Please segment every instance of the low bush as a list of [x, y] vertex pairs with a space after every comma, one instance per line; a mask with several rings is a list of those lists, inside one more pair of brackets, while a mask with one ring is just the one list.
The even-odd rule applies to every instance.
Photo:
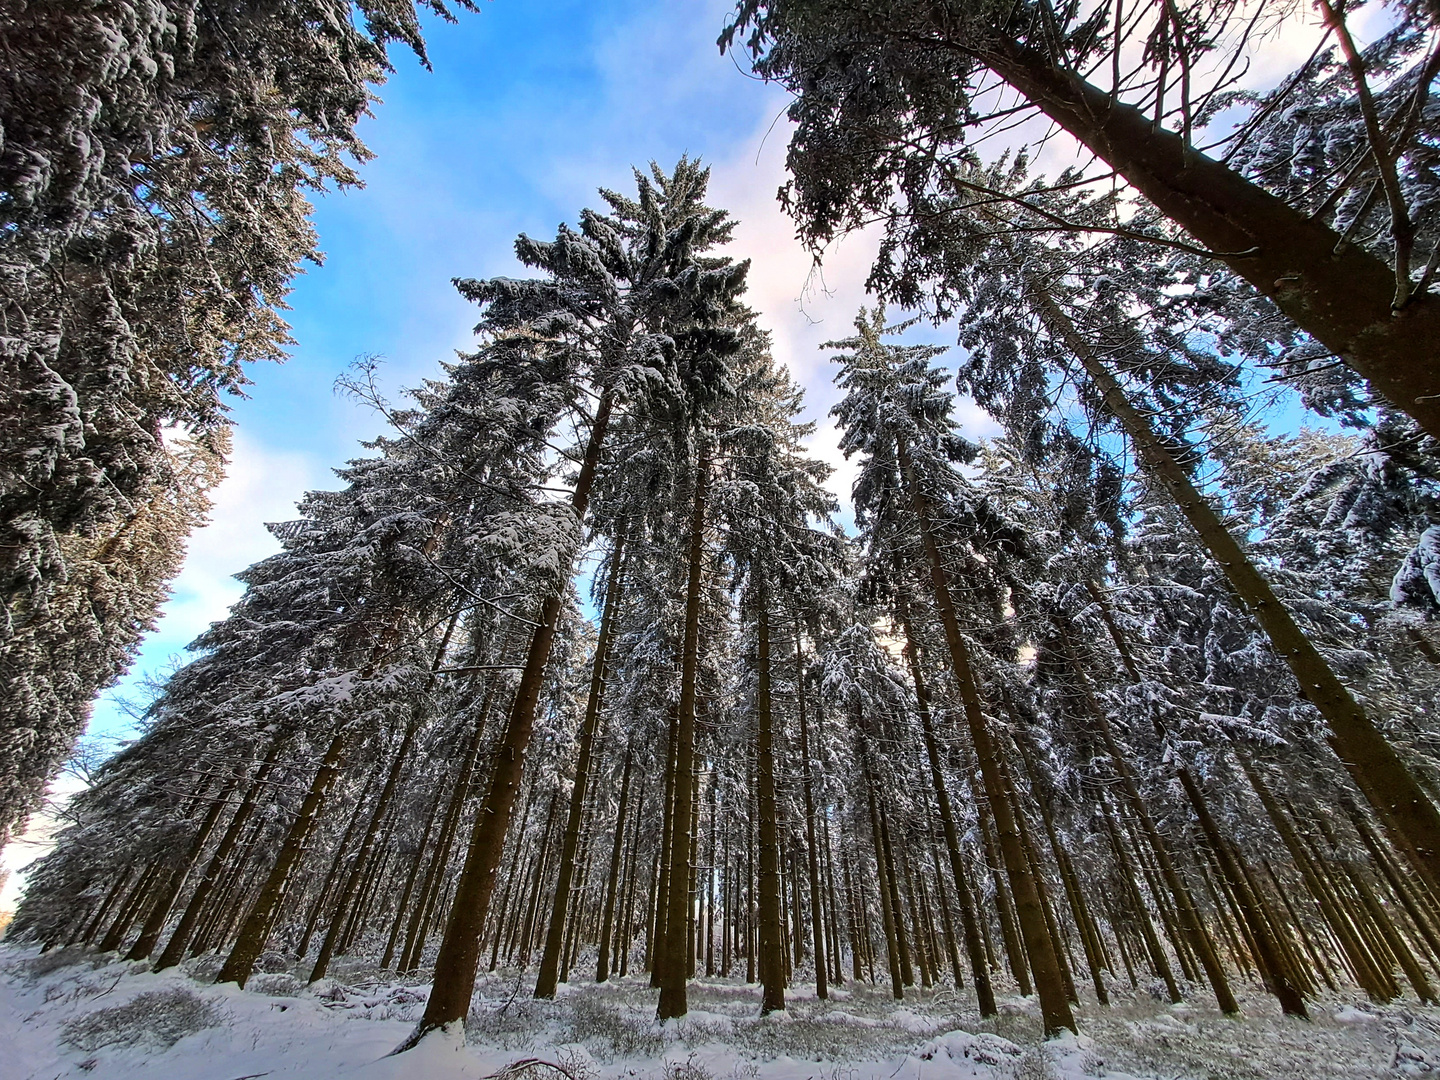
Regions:
[[143, 993], [123, 1004], [97, 1010], [75, 1018], [65, 1024], [61, 1040], [84, 1052], [92, 1052], [108, 1046], [133, 1046], [141, 1042], [161, 1048], [168, 1048], [186, 1036], [220, 1024], [224, 1017], [220, 1009], [188, 989], [177, 987]]

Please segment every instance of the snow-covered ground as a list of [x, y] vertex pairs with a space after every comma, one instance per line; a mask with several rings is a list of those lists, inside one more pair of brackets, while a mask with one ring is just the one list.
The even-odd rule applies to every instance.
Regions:
[[1233, 1021], [1199, 1005], [1166, 1007], [1141, 992], [1107, 1009], [1089, 1003], [1080, 1010], [1082, 1035], [1043, 1043], [1032, 1001], [1008, 998], [998, 1019], [982, 1022], [950, 993], [915, 993], [899, 1009], [886, 992], [847, 986], [825, 1004], [803, 993], [792, 994], [788, 1013], [758, 1018], [758, 991], [731, 980], [706, 980], [692, 988], [690, 1017], [662, 1027], [653, 1021], [654, 994], [642, 980], [564, 988], [556, 1002], [538, 1003], [528, 998], [528, 978], [486, 976], [479, 987], [466, 1041], [438, 1034], [404, 1055], [389, 1057], [422, 1009], [428, 987], [381, 980], [374, 972], [354, 971], [305, 989], [288, 974], [257, 975], [246, 991], [211, 985], [177, 969], [154, 976], [140, 966], [78, 951], [40, 956], [32, 949], [0, 945], [0, 1076], [7, 1080], [132, 1077], [148, 1080], [332, 1080], [484, 1080], [1046, 1080], [1154, 1078], [1360, 1078], [1440, 1074], [1440, 1009], [1396, 1005], [1380, 1007], [1345, 998], [1315, 1003], [1313, 1022], [1283, 1018], [1254, 990], [1242, 1000], [1246, 1018]]

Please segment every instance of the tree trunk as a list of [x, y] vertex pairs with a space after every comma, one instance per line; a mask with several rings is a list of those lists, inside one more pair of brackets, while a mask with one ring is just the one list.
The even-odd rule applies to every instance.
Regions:
[[[476, 816], [435, 967], [433, 987], [422, 1020], [397, 1052], [412, 1048], [427, 1032], [465, 1019], [473, 992], [480, 946], [513, 806], [524, 771], [524, 761], [539, 703], [545, 672], [562, 607], [563, 590], [545, 597], [494, 764], [488, 795]], [[600, 395], [571, 504], [578, 522], [584, 523], [611, 411], [612, 395], [609, 386]]]
[[1157, 936], [1140, 892], [1135, 870], [1107, 800], [1101, 798], [1100, 803], [1112, 848], [1115, 854], [1121, 876], [1133, 908], [1152, 967], [1165, 983], [1171, 1003], [1176, 1005], [1183, 1000], [1167, 958]]
[[1292, 981], [1274, 940], [1258, 908], [1258, 898], [1251, 894], [1248, 885], [1221, 835], [1197, 785], [1186, 768], [1181, 768], [1178, 773], [1207, 841], [1231, 887], [1257, 950], [1257, 961], [1268, 971], [1270, 987], [1285, 1014], [1308, 1018], [1302, 995]]
[[619, 606], [624, 571], [623, 560], [624, 534], [617, 536], [611, 560], [611, 571], [604, 598], [600, 630], [595, 649], [586, 710], [579, 734], [579, 751], [562, 846], [556, 890], [545, 944], [534, 992], [536, 999], [554, 998], [559, 972], [561, 948], [566, 924], [582, 818], [588, 784], [594, 740], [603, 704], [610, 647]]
[[325, 795], [337, 772], [346, 744], [345, 733], [336, 732], [283, 843], [276, 861], [244, 920], [233, 948], [215, 979], [217, 983], [235, 982], [243, 989], [260, 954], [287, 881], [303, 850], [303, 846], [316, 819]]
[[610, 954], [612, 931], [617, 896], [620, 890], [620, 874], [624, 849], [626, 815], [631, 779], [633, 747], [627, 744], [622, 773], [622, 781], [617, 810], [606, 890], [600, 926], [596, 981], [602, 983], [608, 981], [610, 972]]
[[983, 708], [967, 645], [961, 633], [950, 590], [949, 577], [935, 536], [927, 499], [903, 444], [897, 444], [897, 456], [906, 481], [927, 557], [934, 600], [944, 631], [968, 726], [999, 837], [1000, 846], [1015, 903], [1021, 933], [1039, 994], [1044, 1030], [1050, 1036], [1065, 1028], [1077, 1030], [1066, 995], [1054, 946], [1049, 939], [1034, 880], [1029, 873], [1018, 831], [1006, 797], [998, 758]]
[[1135, 107], [1114, 101], [1109, 93], [1014, 40], [998, 40], [980, 52], [980, 60], [1117, 171], [1161, 211], [1215, 253], [1215, 257], [1273, 301], [1295, 323], [1327, 347], [1431, 435], [1440, 439], [1440, 382], [1433, 356], [1434, 342], [1440, 339], [1440, 298], [1414, 295], [1397, 313], [1397, 275], [1385, 262], [1245, 179], [1235, 171], [1188, 146], [1177, 133], [1166, 130]]
[[[1403, 850], [1434, 891], [1440, 892], [1440, 815], [1408, 768], [1293, 618], [1144, 416], [1130, 401], [1108, 368], [1046, 290], [1032, 284], [1031, 296], [1044, 320], [1083, 364], [1111, 413], [1122, 423], [1146, 468], [1171, 495], [1236, 593], [1268, 636], [1278, 656], [1285, 659], [1305, 696], [1329, 723], [1331, 745], [1384, 822], [1401, 838]], [[1440, 413], [1439, 395], [1427, 406]], [[1440, 300], [1431, 300], [1429, 310], [1440, 312]]]
[[1377, 969], [1368, 949], [1327, 885], [1319, 876], [1302, 842], [1258, 773], [1245, 757], [1237, 754], [1237, 758], [1286, 846], [1350, 964], [1359, 983], [1371, 998], [1381, 1003], [1389, 1002], [1396, 994], [1388, 974]]
[[978, 925], [975, 903], [963, 863], [958, 831], [943, 774], [941, 758], [930, 709], [928, 688], [924, 680], [916, 643], [908, 614], [902, 614], [901, 622], [906, 636], [906, 655], [916, 689], [918, 708], [930, 771], [931, 781], [939, 809], [952, 877], [960, 909], [966, 950], [969, 960], [981, 1018], [997, 1015], [998, 1011]]
[[883, 927], [886, 941], [892, 991], [895, 1000], [903, 1000], [903, 981], [895, 919], [898, 914], [893, 908], [893, 891], [887, 868], [880, 815], [877, 805], [874, 778], [868, 748], [862, 734], [861, 751], [863, 776], [872, 828], [876, 867], [877, 884], [880, 896]]
[[266, 753], [209, 861], [177, 925], [154, 967], [157, 972], [179, 964], [198, 925], [201, 914], [228, 862], [254, 809], [261, 792], [266, 789], [268, 778], [279, 756], [282, 738], [277, 734], [272, 739]]
[[759, 967], [762, 989], [761, 1015], [785, 1008], [781, 929], [781, 900], [779, 888], [779, 845], [777, 821], [773, 716], [771, 700], [771, 658], [768, 600], [762, 581], [756, 605], [757, 656], [757, 797], [759, 824]]
[[184, 865], [176, 870], [158, 896], [151, 908], [138, 939], [125, 956], [125, 960], [140, 960], [149, 957], [156, 945], [169, 913], [191, 870], [202, 854], [211, 832], [228, 802], [229, 797], [239, 782], [241, 774], [235, 773], [226, 783], [219, 794], [212, 802], [187, 853]]
[[829, 996], [827, 981], [828, 972], [824, 924], [821, 914], [821, 887], [815, 821], [815, 810], [809, 737], [804, 681], [805, 674], [800, 623], [797, 619], [794, 629], [797, 707], [800, 733], [801, 775], [804, 805], [808, 871], [817, 995], [819, 1000], [827, 1000]]
[[1177, 908], [1180, 928], [1192, 950], [1197, 956], [1215, 993], [1220, 1010], [1227, 1014], [1238, 1014], [1239, 1007], [1229, 986], [1228, 979], [1210, 937], [1206, 932], [1188, 889], [1182, 879], [1140, 793], [1133, 769], [1122, 749], [1107, 716], [1099, 704], [1072, 642], [1065, 620], [1061, 617], [1055, 620], [1068, 663], [1076, 677], [1086, 709], [1100, 734], [1121, 782], [1121, 786], [1132, 813], [1140, 826]]
[[337, 898], [330, 926], [307, 981], [312, 984], [325, 976], [347, 913], [359, 887], [379, 827], [388, 811], [411, 746], [420, 725], [420, 716], [411, 717], [370, 817], [353, 860], [351, 871]]
[[704, 537], [710, 466], [708, 447], [702, 445], [697, 451], [688, 546], [687, 586], [680, 694], [677, 715], [674, 762], [674, 804], [665, 927], [664, 950], [657, 1015], [662, 1020], [684, 1016], [688, 1010], [686, 985], [689, 938], [691, 840], [689, 827], [695, 798], [694, 781], [696, 699], [699, 656], [700, 611], [704, 576]]

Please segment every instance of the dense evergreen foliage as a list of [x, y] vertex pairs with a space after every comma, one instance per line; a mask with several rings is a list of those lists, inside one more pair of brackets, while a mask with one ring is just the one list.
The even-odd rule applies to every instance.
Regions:
[[[126, 668], [182, 560], [184, 539], [208, 509], [202, 493], [218, 481], [227, 448], [225, 394], [240, 392], [249, 361], [281, 359], [289, 340], [280, 314], [290, 281], [303, 261], [319, 259], [307, 196], [360, 182], [352, 166], [369, 156], [355, 132], [388, 68], [387, 47], [397, 42], [425, 56], [412, 0], [211, 5], [197, 0], [126, 0], [111, 4], [38, 4], [12, 0], [0, 11], [0, 365], [0, 679], [0, 846], [34, 806], [83, 727], [92, 697]], [[422, 7], [449, 18], [444, 0], [426, 0]]]

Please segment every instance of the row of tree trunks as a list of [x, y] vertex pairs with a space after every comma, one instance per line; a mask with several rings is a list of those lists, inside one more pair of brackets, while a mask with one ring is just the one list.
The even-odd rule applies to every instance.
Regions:
[[[1130, 400], [1103, 360], [1040, 282], [1030, 284], [1031, 299], [1042, 319], [1080, 361], [1111, 414], [1121, 423], [1146, 469], [1172, 497], [1237, 596], [1269, 638], [1277, 654], [1285, 660], [1305, 696], [1321, 713], [1328, 725], [1331, 743], [1339, 758], [1432, 892], [1440, 892], [1440, 814], [1407, 766], [1307, 636], [1209, 504], [1146, 417]], [[1440, 312], [1440, 301], [1430, 301], [1431, 307]], [[1440, 398], [1432, 407], [1440, 411]]]

